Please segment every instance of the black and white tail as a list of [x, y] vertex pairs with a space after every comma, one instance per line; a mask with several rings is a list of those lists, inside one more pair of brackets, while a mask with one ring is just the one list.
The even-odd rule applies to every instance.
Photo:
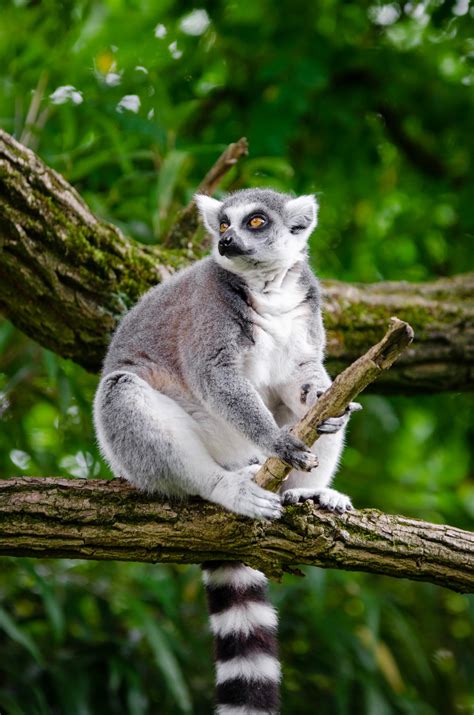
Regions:
[[277, 613], [268, 601], [266, 577], [260, 572], [237, 562], [207, 562], [202, 565], [210, 615], [210, 624], [215, 640], [217, 715], [278, 715], [279, 705], [280, 664], [278, 658], [277, 633]]

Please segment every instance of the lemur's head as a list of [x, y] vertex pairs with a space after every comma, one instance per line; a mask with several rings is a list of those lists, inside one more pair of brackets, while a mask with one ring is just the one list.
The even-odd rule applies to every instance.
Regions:
[[246, 189], [229, 195], [225, 200], [220, 201], [205, 195], [196, 195], [195, 200], [205, 225], [214, 240], [214, 256], [222, 266], [240, 273], [249, 268], [268, 267], [282, 268], [290, 267], [305, 256], [307, 240], [317, 223], [318, 203], [313, 195], [303, 195], [296, 198], [268, 189]]

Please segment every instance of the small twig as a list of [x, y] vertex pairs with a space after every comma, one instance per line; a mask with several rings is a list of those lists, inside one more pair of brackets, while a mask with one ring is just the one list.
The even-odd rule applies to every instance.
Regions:
[[225, 175], [238, 161], [243, 156], [248, 155], [248, 143], [247, 138], [243, 137], [236, 142], [229, 145], [206, 175], [198, 188], [196, 193], [202, 193], [210, 195], [214, 192], [220, 182]]
[[[248, 143], [246, 138], [241, 138], [237, 142], [230, 144], [217, 160], [201, 182], [197, 189], [196, 193], [211, 195], [215, 190], [222, 179], [225, 175], [238, 161], [243, 156], [248, 154]], [[162, 244], [169, 247], [187, 247], [192, 240], [199, 226], [199, 218], [196, 206], [193, 200], [181, 211], [176, 221], [171, 228]]]
[[[383, 339], [337, 376], [333, 383], [301, 420], [290, 431], [308, 446], [312, 446], [319, 436], [317, 430], [318, 426], [329, 417], [335, 417], [344, 413], [350, 402], [385, 370], [389, 368], [398, 357], [412, 342], [414, 335], [412, 326], [392, 316], [389, 328]], [[291, 467], [276, 457], [269, 457], [254, 478], [257, 484], [275, 493], [291, 471]]]

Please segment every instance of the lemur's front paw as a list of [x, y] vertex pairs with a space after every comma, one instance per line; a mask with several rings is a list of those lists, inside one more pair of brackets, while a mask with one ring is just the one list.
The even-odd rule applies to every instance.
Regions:
[[[325, 389], [321, 389], [310, 383], [305, 383], [300, 388], [300, 400], [302, 404], [305, 404], [309, 407], [316, 403], [319, 398], [325, 393], [329, 386]], [[357, 402], [350, 402], [344, 413], [353, 413], [351, 412], [362, 410], [363, 408], [361, 404]]]
[[309, 471], [318, 466], [318, 462], [317, 458], [302, 441], [290, 433], [287, 428], [283, 428], [280, 432], [279, 436], [272, 447], [272, 452], [283, 461], [292, 467], [304, 471]]
[[351, 402], [342, 415], [335, 417], [328, 418], [317, 427], [318, 434], [334, 434], [346, 426], [353, 411], [354, 412], [362, 409], [362, 404], [355, 402]]
[[351, 501], [348, 496], [330, 488], [296, 488], [286, 490], [282, 495], [282, 500], [283, 504], [294, 504], [306, 501], [311, 499], [318, 503], [321, 508], [342, 513], [353, 509]]
[[[351, 402], [342, 415], [335, 417], [328, 418], [318, 426], [317, 430], [319, 434], [333, 434], [344, 428], [347, 424], [352, 412], [358, 411], [362, 409], [362, 404], [355, 402]], [[324, 390], [318, 389], [313, 385], [308, 383], [301, 386], [300, 391], [300, 401], [310, 407], [314, 405], [324, 392]]]

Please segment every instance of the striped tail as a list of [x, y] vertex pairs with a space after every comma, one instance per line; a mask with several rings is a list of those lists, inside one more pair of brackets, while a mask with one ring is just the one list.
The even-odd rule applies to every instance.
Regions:
[[278, 621], [276, 611], [269, 603], [267, 595], [267, 579], [262, 573], [238, 562], [207, 562], [202, 565], [210, 615], [210, 624], [215, 640], [217, 715], [278, 715], [279, 705], [280, 664], [278, 659], [277, 630]]

